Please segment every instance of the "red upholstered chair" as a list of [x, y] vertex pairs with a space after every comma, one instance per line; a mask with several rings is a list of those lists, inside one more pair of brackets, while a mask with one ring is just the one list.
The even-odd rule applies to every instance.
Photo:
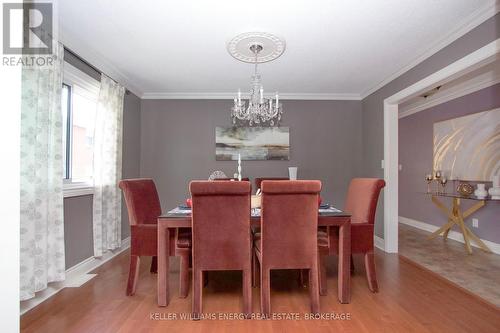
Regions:
[[321, 181], [307, 181], [303, 180], [295, 181], [270, 181], [266, 180], [262, 182], [261, 227], [261, 233], [255, 235], [254, 246], [254, 275], [258, 270], [257, 259], [260, 264], [261, 302], [261, 312], [268, 317], [271, 313], [270, 294], [270, 269], [305, 269], [309, 270], [311, 309], [314, 314], [319, 312], [318, 258], [317, 233], [318, 209], [318, 198], [321, 188]]
[[248, 315], [252, 312], [251, 289], [251, 254], [250, 217], [250, 198], [251, 186], [248, 181], [193, 181], [189, 184], [192, 198], [192, 224], [193, 246], [192, 254], [193, 258], [193, 295], [192, 310], [194, 319], [199, 318], [202, 311], [202, 298], [203, 274], [208, 271], [218, 270], [243, 270], [243, 312]]
[[254, 183], [255, 181], [255, 188], [256, 190], [261, 188], [261, 185], [262, 181], [267, 180], [289, 180], [289, 178], [279, 177], [258, 177], [260, 178], [255, 178]]
[[[127, 179], [119, 181], [119, 186], [123, 192], [128, 212], [131, 235], [130, 262], [129, 274], [126, 292], [128, 296], [135, 294], [139, 270], [140, 256], [152, 256], [151, 272], [157, 273], [157, 219], [161, 214], [161, 206], [155, 184], [152, 179]], [[180, 292], [181, 296], [186, 297], [189, 286], [189, 261], [191, 242], [191, 238], [190, 234], [178, 230], [175, 241], [175, 249], [176, 255], [181, 257]]]
[[[262, 181], [267, 180], [276, 180], [274, 181], [283, 180], [289, 180], [289, 178], [279, 177], [260, 177], [254, 179], [255, 187], [256, 191], [261, 188], [261, 185]], [[252, 231], [253, 233], [257, 233], [260, 232], [260, 227], [252, 227]]]
[[[344, 210], [351, 214], [351, 254], [364, 254], [365, 269], [369, 288], [372, 292], [378, 292], [378, 285], [376, 277], [374, 258], [374, 222], [376, 209], [379, 196], [381, 190], [385, 185], [385, 181], [380, 179], [370, 178], [354, 178], [350, 183]], [[327, 232], [319, 232], [318, 243], [321, 258], [320, 291], [321, 295], [327, 295], [326, 272], [326, 268], [323, 262], [324, 256], [329, 255], [338, 254], [338, 228], [328, 228]], [[352, 258], [351, 259], [351, 270], [354, 269]]]

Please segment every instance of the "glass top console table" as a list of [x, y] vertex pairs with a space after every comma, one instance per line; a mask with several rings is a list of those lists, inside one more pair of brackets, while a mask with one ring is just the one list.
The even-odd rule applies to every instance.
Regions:
[[[463, 236], [466, 250], [470, 254], [472, 254], [471, 241], [473, 241], [484, 251], [489, 253], [493, 252], [464, 224], [464, 219], [474, 213], [481, 208], [484, 207], [487, 201], [496, 201], [500, 202], [500, 200], [493, 199], [490, 197], [477, 197], [474, 195], [466, 196], [456, 193], [451, 193], [436, 192], [432, 193], [424, 193], [430, 196], [432, 201], [448, 218], [448, 222], [429, 236], [429, 239], [432, 239], [443, 233], [443, 238], [447, 239], [449, 232], [455, 224], [458, 226]], [[477, 202], [463, 212], [461, 205], [461, 200], [473, 200]], [[450, 209], [439, 199], [443, 197], [453, 198], [452, 205]]]

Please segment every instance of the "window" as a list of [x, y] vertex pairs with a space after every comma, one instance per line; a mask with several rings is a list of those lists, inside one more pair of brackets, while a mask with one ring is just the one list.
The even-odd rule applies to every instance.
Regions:
[[94, 132], [96, 112], [99, 89], [99, 82], [65, 62], [64, 69], [61, 106], [63, 123], [63, 148], [64, 188], [65, 196], [71, 196], [88, 194], [92, 193], [93, 163], [93, 154]]

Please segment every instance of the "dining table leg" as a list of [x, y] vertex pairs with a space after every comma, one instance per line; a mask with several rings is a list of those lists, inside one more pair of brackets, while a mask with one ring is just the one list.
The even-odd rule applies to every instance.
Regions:
[[169, 301], [169, 295], [168, 272], [169, 265], [170, 243], [170, 232], [169, 228], [162, 223], [158, 223], [158, 250], [157, 257], [158, 265], [157, 288], [157, 298], [158, 306], [167, 306]]
[[351, 271], [350, 267], [351, 259], [351, 235], [350, 237], [351, 229], [351, 225], [350, 221], [342, 224], [339, 229], [339, 249], [338, 272], [338, 294], [339, 302], [344, 304], [350, 302], [350, 287]]

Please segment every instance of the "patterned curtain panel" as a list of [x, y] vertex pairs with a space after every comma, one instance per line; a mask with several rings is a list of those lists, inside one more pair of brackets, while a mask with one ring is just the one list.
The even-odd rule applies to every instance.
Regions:
[[94, 256], [101, 257], [105, 251], [115, 249], [121, 246], [121, 194], [118, 187], [118, 183], [121, 178], [122, 158], [122, 130], [124, 87], [103, 74], [101, 78], [101, 83], [97, 111], [94, 141], [94, 185], [93, 208], [93, 222]]
[[20, 299], [24, 300], [34, 297], [36, 292], [45, 289], [49, 282], [65, 280], [65, 264], [63, 210], [63, 191], [62, 130], [61, 99], [63, 63], [63, 46], [59, 43], [55, 48], [55, 58], [53, 66], [47, 67], [28, 66], [22, 68], [21, 140], [20, 170], [21, 174], [20, 193], [20, 226]]

